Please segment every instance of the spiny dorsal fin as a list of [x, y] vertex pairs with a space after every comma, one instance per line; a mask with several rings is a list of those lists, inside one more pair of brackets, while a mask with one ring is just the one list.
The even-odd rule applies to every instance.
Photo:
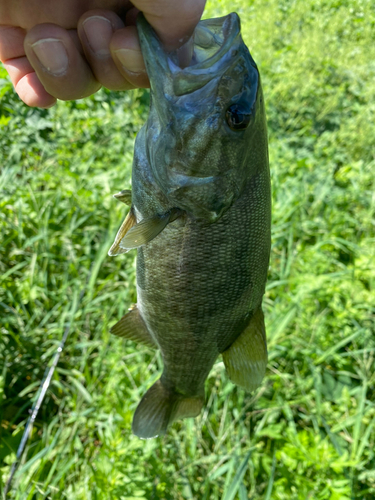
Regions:
[[222, 353], [223, 359], [228, 375], [233, 382], [250, 392], [255, 390], [261, 383], [265, 373], [267, 364], [267, 347], [263, 312], [260, 306], [253, 315], [248, 325], [231, 346], [227, 350]]
[[113, 197], [127, 205], [131, 206], [132, 202], [132, 191], [128, 189], [124, 190], [123, 190], [118, 193], [114, 194]]
[[118, 336], [156, 348], [157, 346], [146, 326], [136, 305], [132, 309], [115, 324], [110, 330], [111, 333]]
[[114, 256], [125, 253], [129, 250], [127, 249], [120, 248], [120, 243], [128, 231], [137, 223], [134, 209], [132, 206], [120, 228], [115, 238], [114, 242], [108, 252], [108, 256]]
[[156, 215], [152, 217], [143, 219], [143, 220], [130, 229], [120, 243], [120, 247], [126, 251], [135, 248], [137, 248], [153, 240], [166, 227], [168, 223], [176, 219], [182, 212], [178, 209], [172, 209], [164, 215]]

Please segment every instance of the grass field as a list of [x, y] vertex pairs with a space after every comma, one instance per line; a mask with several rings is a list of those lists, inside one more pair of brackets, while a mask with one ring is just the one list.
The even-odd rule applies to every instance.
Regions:
[[148, 92], [115, 93], [103, 90], [84, 101], [61, 103], [49, 110], [29, 109], [18, 100], [1, 70], [0, 103], [0, 419], [0, 483], [7, 479], [36, 392], [69, 320], [73, 319], [72, 330], [38, 417], [9, 499], [125, 500], [136, 499], [275, 500], [373, 500], [375, 496], [375, 48], [375, 3], [371, 0], [209, 0], [205, 17], [237, 11], [242, 19], [244, 38], [261, 70], [268, 115], [273, 196], [273, 232], [271, 262], [264, 305], [269, 343], [269, 367], [263, 384], [255, 394], [249, 395], [229, 382], [220, 358], [211, 372], [206, 386], [207, 404], [201, 416], [174, 424], [166, 438], [143, 441], [130, 434], [131, 419], [139, 399], [161, 373], [161, 358], [152, 351], [110, 336], [109, 329], [135, 300], [135, 252], [114, 258], [106, 256], [125, 211], [110, 195], [129, 186], [134, 139], [148, 112]]

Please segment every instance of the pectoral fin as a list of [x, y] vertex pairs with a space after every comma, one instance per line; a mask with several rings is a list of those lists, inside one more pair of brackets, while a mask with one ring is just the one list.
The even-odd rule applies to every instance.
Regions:
[[260, 307], [253, 315], [247, 327], [227, 350], [222, 353], [224, 363], [228, 374], [231, 380], [248, 391], [253, 391], [260, 385], [266, 371], [267, 359], [267, 349], [265, 329], [263, 312]]
[[122, 190], [122, 191], [113, 195], [113, 197], [127, 205], [131, 206], [132, 202], [132, 194], [131, 190]]
[[109, 256], [115, 256], [127, 252], [127, 249], [120, 248], [120, 242], [131, 228], [136, 225], [137, 221], [136, 220], [135, 212], [133, 207], [131, 207], [130, 211], [122, 224], [108, 253]]
[[130, 229], [120, 243], [120, 247], [126, 251], [135, 248], [137, 248], [151, 241], [166, 227], [168, 223], [176, 219], [182, 212], [178, 209], [173, 209], [162, 215], [156, 215], [150, 218], [146, 218]]
[[124, 316], [111, 328], [110, 332], [115, 335], [156, 348], [157, 346], [151, 335], [148, 330], [136, 305], [128, 313]]

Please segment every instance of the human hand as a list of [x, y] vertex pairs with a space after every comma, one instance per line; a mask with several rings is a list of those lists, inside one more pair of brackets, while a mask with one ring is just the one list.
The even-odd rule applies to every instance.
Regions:
[[123, 90], [149, 86], [135, 25], [136, 14], [141, 10], [168, 50], [174, 50], [185, 44], [192, 34], [202, 14], [206, 0], [111, 0], [25, 0], [0, 0], [0, 58], [9, 74], [16, 91], [22, 100], [30, 106], [49, 107], [56, 103], [56, 99], [69, 100], [83, 98], [97, 91], [102, 85], [112, 90]]

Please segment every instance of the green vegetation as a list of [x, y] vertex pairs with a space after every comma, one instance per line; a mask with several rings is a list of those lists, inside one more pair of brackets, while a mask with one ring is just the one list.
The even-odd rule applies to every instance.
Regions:
[[264, 303], [269, 341], [269, 368], [263, 386], [253, 395], [246, 394], [229, 382], [220, 359], [207, 380], [207, 406], [200, 417], [175, 424], [165, 439], [142, 441], [130, 434], [131, 417], [141, 396], [161, 372], [161, 358], [152, 351], [112, 337], [107, 330], [135, 300], [134, 252], [111, 259], [106, 253], [123, 218], [125, 208], [110, 195], [129, 186], [134, 137], [147, 115], [148, 95], [142, 91], [123, 93], [103, 91], [84, 101], [61, 103], [49, 110], [28, 109], [21, 104], [4, 78], [0, 88], [0, 229], [0, 389], [1, 407], [0, 482], [6, 480], [36, 391], [70, 317], [74, 297], [87, 288], [74, 316], [73, 328], [37, 420], [10, 498], [26, 500], [36, 499], [103, 500], [111, 499], [368, 500], [375, 498], [375, 340], [374, 336], [375, 290], [375, 3], [371, 0], [219, 0], [209, 2], [205, 16], [223, 15], [235, 9], [241, 15], [244, 37], [261, 70], [268, 113], [273, 194], [273, 246], [267, 291]]

